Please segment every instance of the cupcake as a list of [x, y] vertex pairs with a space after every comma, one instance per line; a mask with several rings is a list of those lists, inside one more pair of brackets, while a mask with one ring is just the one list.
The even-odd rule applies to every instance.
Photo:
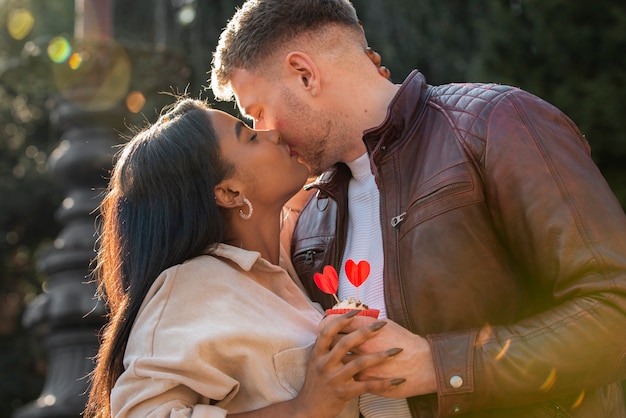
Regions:
[[336, 295], [338, 287], [338, 275], [334, 267], [329, 265], [324, 267], [323, 273], [315, 273], [314, 280], [317, 286], [324, 292], [333, 295], [337, 303], [330, 309], [325, 310], [327, 315], [334, 314], [342, 314], [356, 309], [361, 311], [356, 315], [370, 316], [378, 319], [379, 309], [371, 309], [358, 298], [358, 288], [368, 277], [370, 270], [370, 264], [366, 261], [361, 261], [357, 264], [352, 260], [348, 260], [345, 267], [347, 278], [357, 289], [356, 297], [352, 297], [339, 301]]
[[345, 299], [334, 305], [331, 309], [327, 309], [326, 312], [327, 315], [334, 314], [343, 314], [356, 309], [361, 311], [356, 315], [369, 316], [377, 319], [380, 311], [377, 309], [371, 309], [365, 304], [359, 300], [355, 298], [350, 297], [350, 298]]

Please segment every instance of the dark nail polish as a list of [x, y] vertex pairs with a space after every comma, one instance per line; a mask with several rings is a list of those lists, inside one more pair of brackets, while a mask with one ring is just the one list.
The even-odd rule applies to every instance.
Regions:
[[376, 331], [380, 329], [388, 323], [384, 321], [379, 321], [374, 323], [369, 326], [371, 331]]
[[397, 355], [404, 350], [401, 348], [391, 348], [386, 351], [387, 356], [392, 357]]
[[405, 382], [407, 380], [403, 378], [398, 378], [396, 379], [392, 379], [390, 382], [392, 386], [396, 386], [400, 384]]
[[352, 310], [345, 314], [346, 319], [347, 318], [351, 318], [357, 315], [360, 311], [361, 310]]

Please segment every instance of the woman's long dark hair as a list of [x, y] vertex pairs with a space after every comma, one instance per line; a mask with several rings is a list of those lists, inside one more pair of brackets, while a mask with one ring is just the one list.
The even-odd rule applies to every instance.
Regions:
[[208, 247], [222, 241], [224, 230], [224, 220], [215, 200], [214, 187], [233, 171], [232, 166], [221, 160], [219, 144], [210, 122], [208, 105], [203, 101], [185, 98], [180, 100], [152, 126], [138, 133], [123, 149], [113, 170], [107, 191], [100, 207], [101, 226], [96, 268], [94, 274], [99, 286], [99, 294], [106, 300], [109, 310], [109, 320], [103, 331], [103, 338], [97, 358], [97, 365], [91, 376], [90, 394], [85, 417], [110, 417], [110, 396], [112, 387], [124, 369], [123, 358], [130, 331], [144, 297], [155, 280], [162, 271], [200, 254]]

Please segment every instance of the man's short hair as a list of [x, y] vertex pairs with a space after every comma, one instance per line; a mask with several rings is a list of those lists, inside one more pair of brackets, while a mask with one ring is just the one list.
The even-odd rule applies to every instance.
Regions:
[[211, 75], [211, 88], [217, 99], [231, 100], [233, 95], [230, 85], [230, 77], [235, 69], [253, 69], [272, 53], [278, 50], [287, 43], [308, 32], [313, 32], [326, 25], [337, 24], [352, 28], [356, 30], [362, 30], [355, 9], [349, 0], [248, 0], [238, 9], [221, 34], [216, 50], [213, 55]]

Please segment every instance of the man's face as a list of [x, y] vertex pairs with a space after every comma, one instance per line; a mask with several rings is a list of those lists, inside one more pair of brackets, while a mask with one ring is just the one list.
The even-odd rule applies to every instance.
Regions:
[[266, 78], [246, 70], [238, 69], [233, 74], [231, 78], [231, 86], [236, 97], [238, 106], [243, 114], [253, 119], [255, 129], [269, 129], [279, 131], [282, 141], [289, 145], [291, 151], [297, 154], [300, 161], [308, 166], [312, 174], [319, 174], [341, 160], [341, 154], [338, 148], [342, 139], [337, 139], [336, 132], [341, 132], [331, 112], [318, 105], [316, 101], [306, 92], [298, 88], [297, 84], [291, 85], [279, 77], [271, 81]]

